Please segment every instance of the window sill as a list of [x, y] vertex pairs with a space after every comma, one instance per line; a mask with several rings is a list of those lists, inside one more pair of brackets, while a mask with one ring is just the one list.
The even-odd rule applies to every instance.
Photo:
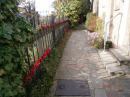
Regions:
[[120, 7], [118, 6], [116, 6], [114, 10], [115, 11], [121, 10], [120, 9]]

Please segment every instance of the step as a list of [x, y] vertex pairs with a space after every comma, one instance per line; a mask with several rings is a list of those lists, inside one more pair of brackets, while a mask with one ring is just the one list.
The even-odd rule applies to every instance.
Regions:
[[130, 56], [130, 46], [126, 46], [124, 45], [119, 47], [121, 48], [121, 49]]
[[130, 56], [127, 56], [129, 55], [122, 50], [117, 48], [113, 48], [109, 49], [109, 50], [113, 56], [117, 59], [119, 65], [129, 65], [130, 61]]
[[105, 50], [105, 51], [101, 49], [98, 51], [98, 52], [100, 56], [100, 58], [101, 58], [103, 62], [105, 67], [106, 67], [106, 71], [107, 70], [109, 75], [112, 76], [118, 74], [125, 74], [124, 70], [122, 69], [120, 65], [118, 65], [115, 59], [108, 50]]

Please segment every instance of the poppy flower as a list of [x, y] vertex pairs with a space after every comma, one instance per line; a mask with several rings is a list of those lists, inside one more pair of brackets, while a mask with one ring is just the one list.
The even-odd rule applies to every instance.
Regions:
[[53, 24], [50, 24], [50, 26], [53, 26]]
[[46, 28], [47, 27], [42, 25], [42, 28]]
[[47, 25], [48, 28], [50, 25]]
[[31, 70], [30, 74], [33, 74], [34, 72], [34, 70]]
[[37, 65], [36, 68], [37, 68], [41, 65]]
[[38, 64], [41, 62], [38, 60], [35, 62]]
[[43, 58], [44, 60], [46, 57], [46, 55], [44, 55]]
[[46, 51], [44, 54], [43, 52], [43, 56], [46, 56], [47, 55]]
[[43, 60], [43, 56], [41, 56], [42, 61]]
[[41, 27], [44, 28], [43, 24]]
[[42, 59], [40, 58], [39, 60], [41, 64], [42, 60]]
[[36, 68], [36, 65], [38, 64], [35, 64], [32, 69], [33, 70], [37, 69]]
[[46, 51], [47, 55], [50, 51], [50, 50], [49, 47]]

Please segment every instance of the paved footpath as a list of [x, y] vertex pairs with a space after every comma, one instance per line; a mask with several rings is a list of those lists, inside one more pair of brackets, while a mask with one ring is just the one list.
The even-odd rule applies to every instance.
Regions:
[[[63, 79], [73, 79], [73, 80], [77, 79], [81, 80], [83, 79], [87, 79], [89, 84], [89, 88], [91, 93], [91, 96], [74, 96], [77, 97], [130, 97], [130, 75], [120, 76], [109, 76], [105, 68], [103, 63], [100, 58], [97, 50], [91, 45], [87, 43], [87, 33], [85, 29], [85, 24], [82, 24], [77, 27], [77, 30], [74, 30], [64, 49], [60, 64], [58, 69], [57, 70], [55, 77], [54, 85], [51, 88], [51, 92], [49, 97], [75, 97], [73, 96], [54, 96], [55, 94], [57, 83], [58, 80]], [[81, 29], [83, 28], [84, 30]], [[120, 84], [120, 88], [119, 86]]]

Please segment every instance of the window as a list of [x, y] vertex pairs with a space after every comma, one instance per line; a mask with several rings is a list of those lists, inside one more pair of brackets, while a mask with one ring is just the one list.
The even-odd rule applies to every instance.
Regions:
[[120, 8], [120, 0], [116, 0], [115, 5], [115, 11], [119, 10]]

